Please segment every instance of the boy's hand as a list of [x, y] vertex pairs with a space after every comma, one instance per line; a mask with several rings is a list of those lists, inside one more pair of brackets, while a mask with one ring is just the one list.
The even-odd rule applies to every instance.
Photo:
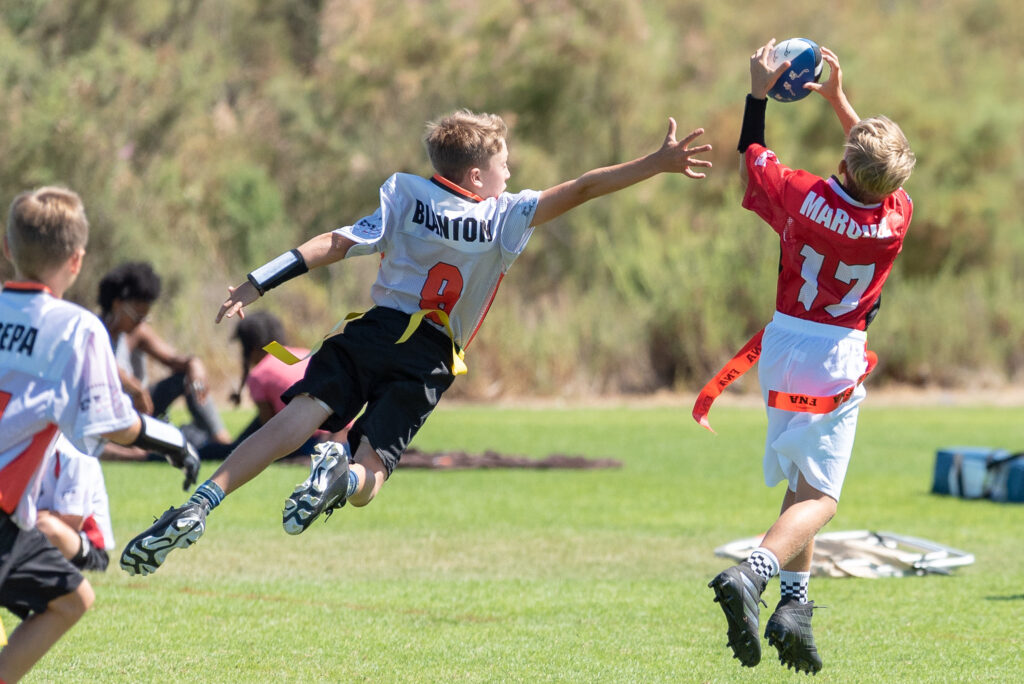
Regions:
[[828, 48], [821, 46], [822, 59], [829, 65], [829, 78], [823, 83], [809, 82], [804, 84], [804, 89], [815, 91], [831, 103], [841, 97], [842, 93], [842, 73], [839, 61], [837, 55]]
[[791, 65], [791, 61], [786, 61], [771, 69], [768, 62], [771, 52], [775, 45], [774, 37], [763, 46], [757, 49], [750, 59], [750, 70], [751, 82], [750, 95], [756, 99], [762, 100], [767, 98], [767, 94], [781, 76]]
[[186, 440], [185, 445], [182, 450], [180, 467], [184, 475], [183, 490], [188, 492], [197, 481], [201, 461], [199, 456], [193, 445]]
[[259, 298], [259, 294], [255, 288], [250, 282], [247, 281], [236, 287], [229, 287], [229, 297], [222, 305], [215, 319], [215, 323], [219, 323], [224, 317], [231, 318], [237, 313], [240, 318], [244, 318], [244, 314], [243, 307], [254, 302]]
[[711, 151], [713, 147], [708, 143], [692, 149], [687, 146], [705, 132], [703, 128], [698, 128], [689, 133], [683, 140], [677, 142], [676, 137], [677, 122], [670, 116], [667, 135], [657, 154], [664, 156], [666, 163], [664, 167], [666, 171], [681, 173], [692, 179], [700, 179], [706, 177], [705, 173], [692, 171], [691, 166], [711, 167], [713, 162], [693, 158], [693, 155]]

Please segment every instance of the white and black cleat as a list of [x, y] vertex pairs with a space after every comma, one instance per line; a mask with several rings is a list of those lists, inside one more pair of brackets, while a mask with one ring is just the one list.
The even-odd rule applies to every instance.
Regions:
[[190, 502], [180, 507], [170, 508], [148, 528], [130, 541], [123, 550], [120, 561], [121, 568], [130, 575], [146, 575], [154, 573], [163, 563], [170, 551], [176, 548], [186, 548], [196, 542], [204, 532], [207, 509], [199, 504]]
[[349, 483], [349, 459], [347, 445], [334, 442], [324, 442], [317, 445], [311, 459], [311, 471], [309, 477], [294, 490], [285, 503], [282, 515], [283, 528], [288, 534], [297, 535], [303, 533], [325, 510], [328, 518], [334, 510], [345, 505]]

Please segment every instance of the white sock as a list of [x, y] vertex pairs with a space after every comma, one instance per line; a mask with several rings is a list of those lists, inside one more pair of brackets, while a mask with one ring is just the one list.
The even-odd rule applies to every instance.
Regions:
[[777, 558], [772, 551], [763, 547], [759, 547], [751, 553], [746, 562], [762, 577], [767, 581], [779, 573], [780, 566]]
[[782, 599], [789, 597], [797, 599], [801, 603], [807, 603], [808, 599], [808, 588], [810, 572], [797, 572], [781, 570], [780, 574], [781, 596]]

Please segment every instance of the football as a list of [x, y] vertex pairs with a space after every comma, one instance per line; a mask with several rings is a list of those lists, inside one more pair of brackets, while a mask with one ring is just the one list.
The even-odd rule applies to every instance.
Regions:
[[773, 99], [783, 102], [794, 102], [807, 96], [811, 91], [802, 87], [805, 83], [819, 80], [822, 72], [822, 60], [820, 48], [815, 42], [805, 38], [791, 38], [775, 45], [768, 57], [768, 66], [773, 69], [787, 61], [791, 62], [790, 68], [786, 70], [768, 93]]

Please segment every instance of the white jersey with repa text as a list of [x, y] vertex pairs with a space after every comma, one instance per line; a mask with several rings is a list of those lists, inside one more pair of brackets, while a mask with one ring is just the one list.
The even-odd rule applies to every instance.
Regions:
[[374, 214], [334, 231], [356, 242], [346, 256], [382, 253], [381, 264], [371, 294], [374, 304], [412, 314], [420, 310], [444, 310], [449, 317], [455, 343], [464, 348], [469, 344], [482, 322], [505, 273], [525, 247], [532, 233], [531, 225], [541, 193], [530, 190], [483, 199], [438, 176], [429, 179], [397, 172], [380, 188], [380, 207]]
[[0, 293], [0, 507], [23, 529], [34, 528], [40, 475], [52, 456], [58, 432], [63, 432], [78, 449], [90, 454], [100, 444], [100, 435], [130, 427], [138, 418], [128, 396], [122, 390], [108, 334], [100, 320], [82, 307], [53, 296], [46, 287], [38, 283], [8, 282]]

